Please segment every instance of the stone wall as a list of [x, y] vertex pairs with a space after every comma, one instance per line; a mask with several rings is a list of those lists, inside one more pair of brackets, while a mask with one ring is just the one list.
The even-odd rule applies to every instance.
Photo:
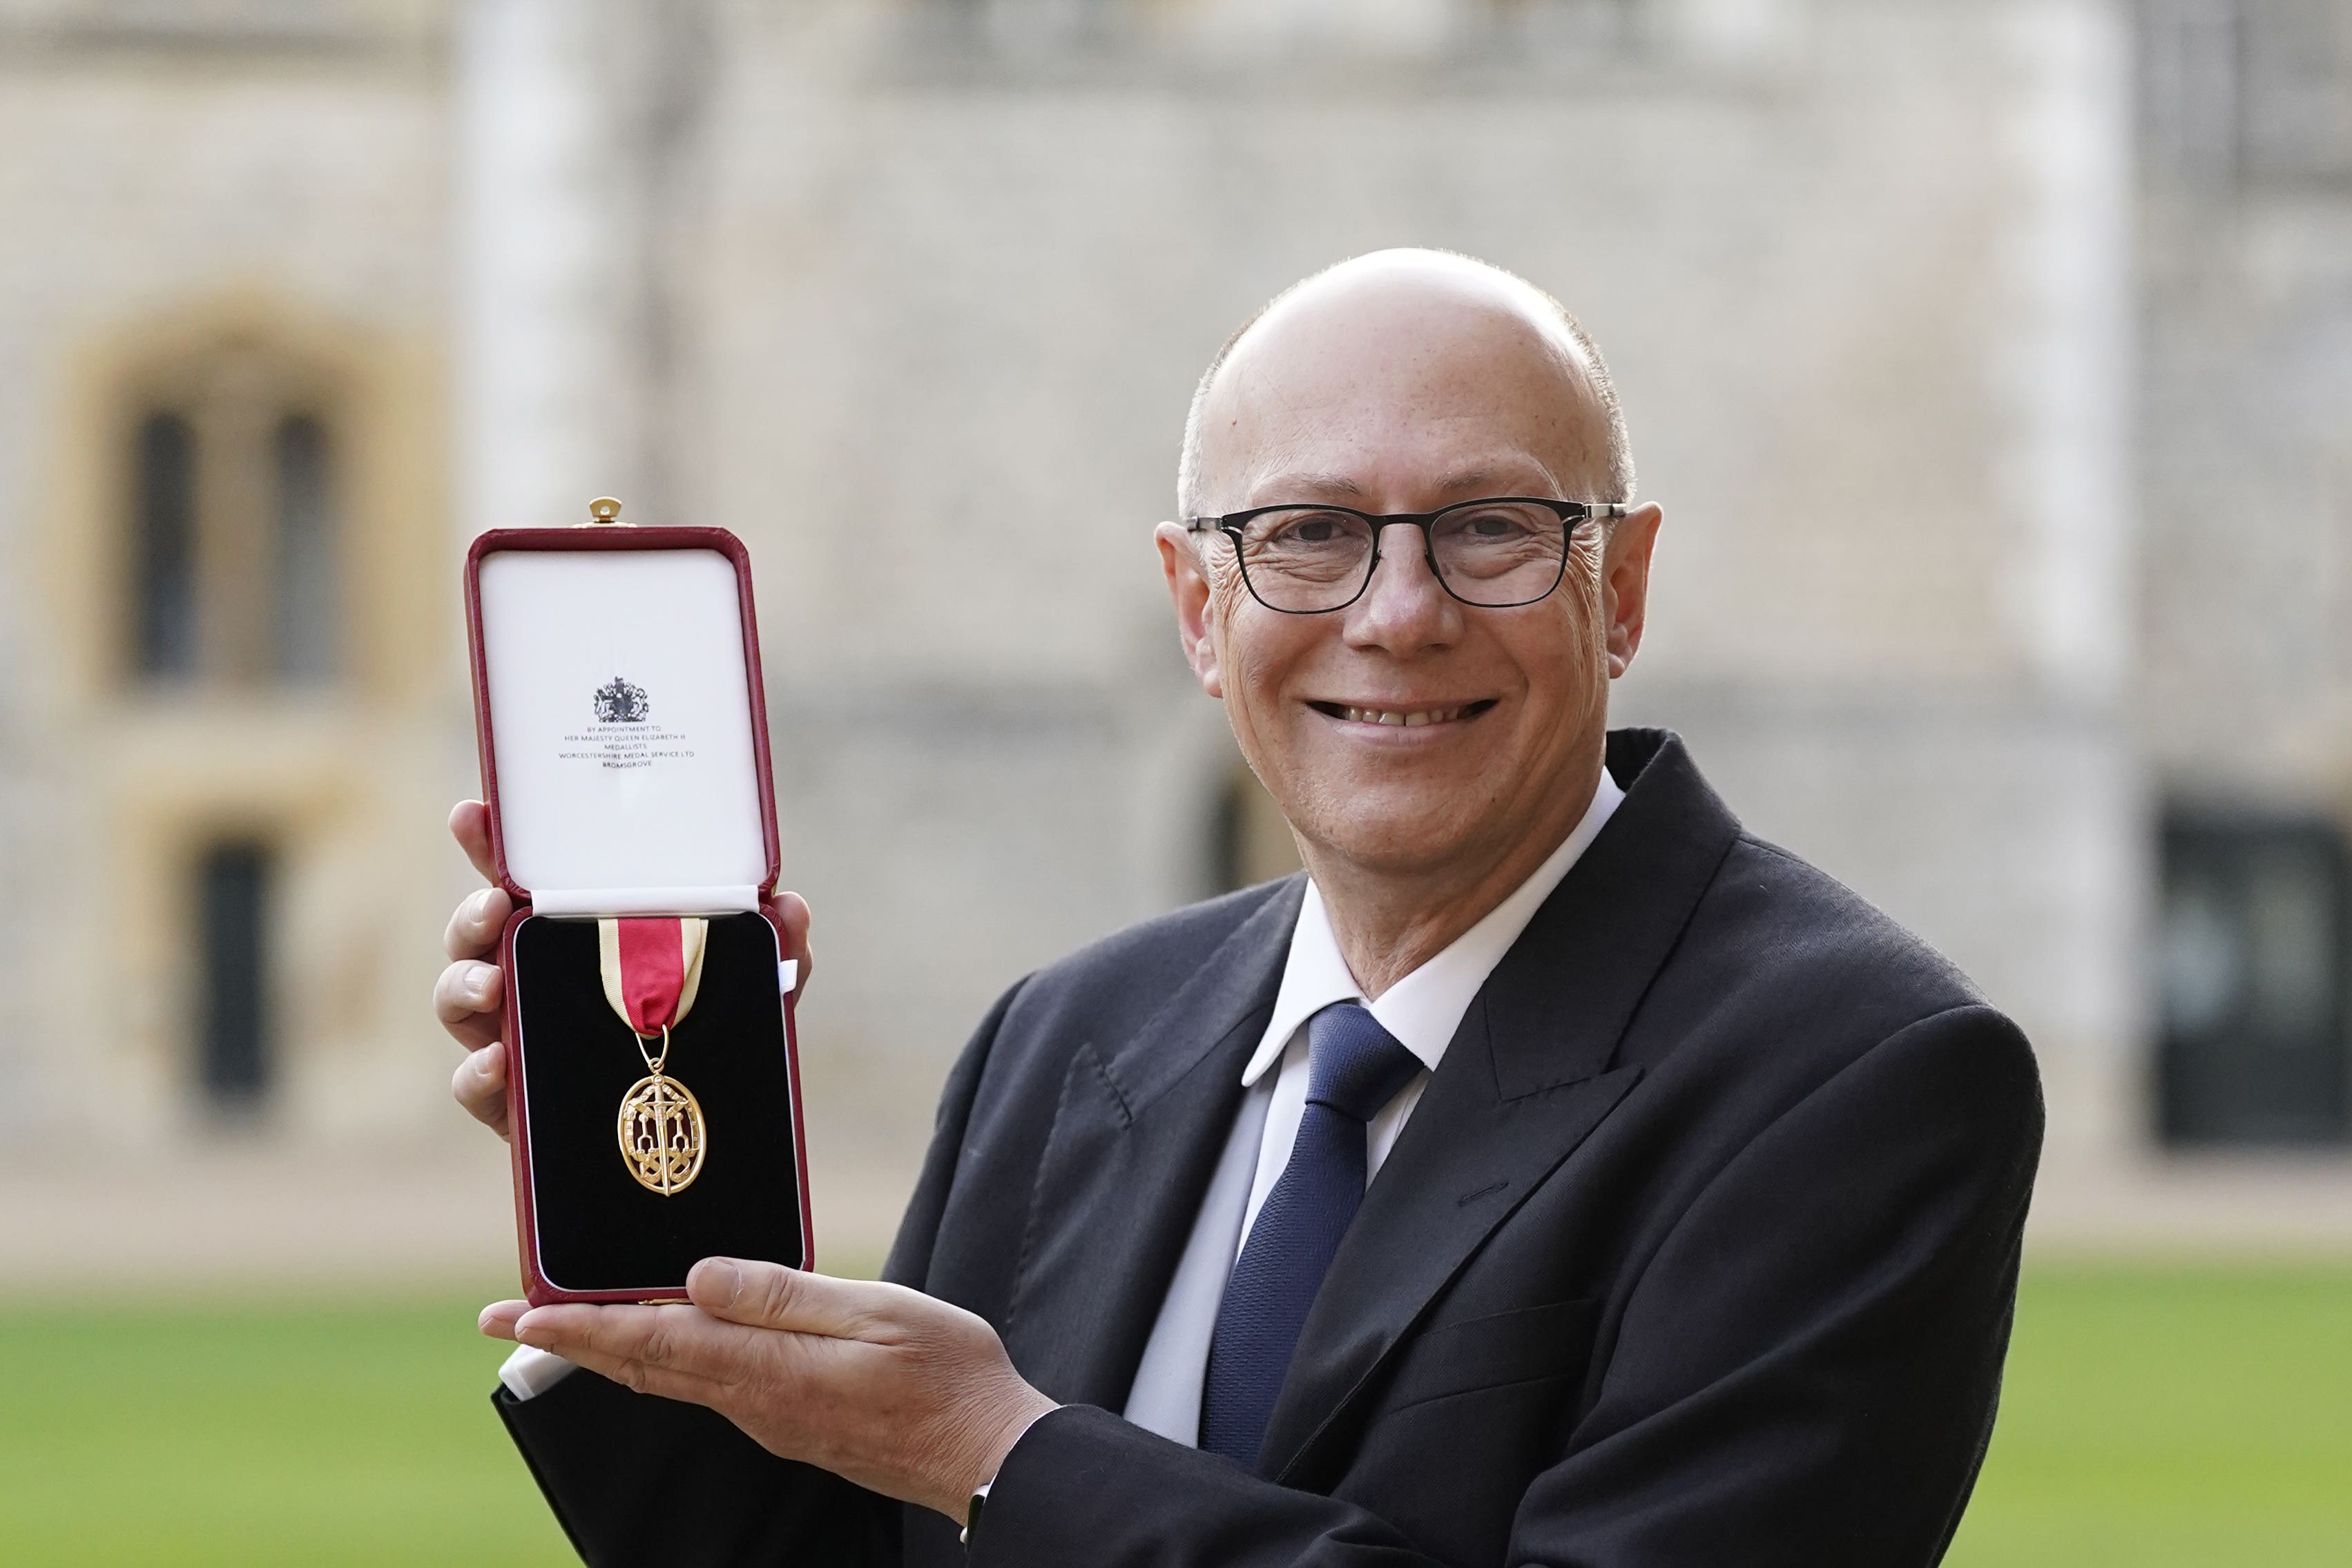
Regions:
[[[158, 7], [15, 4], [0, 14], [0, 217], [13, 236], [0, 260], [0, 985], [18, 999], [0, 1034], [0, 1060], [36, 1124], [138, 1144], [190, 1124], [190, 859], [212, 834], [257, 831], [281, 847], [286, 1118], [311, 1128], [419, 1128], [445, 1065], [419, 1053], [416, 1000], [434, 970], [433, 935], [459, 881], [444, 855], [419, 855], [416, 840], [467, 771], [446, 481], [449, 141], [438, 37], [414, 7]], [[140, 685], [127, 672], [126, 458], [138, 388], [154, 364], [225, 347], [298, 358], [334, 383], [349, 577], [343, 607], [348, 679], [304, 696]]]
[[[1218, 54], [1197, 38], [1121, 29], [983, 31], [940, 43], [940, 17], [811, 5], [739, 21], [712, 93], [712, 231], [697, 267], [712, 430], [704, 508], [760, 544], [767, 602], [794, 639], [773, 668], [780, 696], [855, 690], [848, 728], [808, 732], [828, 760], [787, 782], [790, 817], [827, 830], [795, 871], [835, 936], [809, 1009], [813, 1036], [876, 1043], [923, 1082], [996, 988], [1094, 927], [1186, 897], [1227, 747], [1177, 665], [1146, 532], [1168, 510], [1174, 435], [1196, 367], [1265, 296], [1329, 259], [1389, 244], [1451, 245], [1521, 270], [1580, 310], [1613, 359], [1650, 497], [1667, 508], [1654, 623], [1625, 711], [1683, 729], [1757, 828], [1820, 860], [1953, 952], [2042, 1042], [2070, 1136], [2115, 1137], [2107, 1103], [2134, 1026], [2131, 955], [2145, 821], [2117, 707], [2127, 644], [2126, 448], [2125, 34], [2107, 7], [1820, 5], [1775, 8], [1792, 30], [1713, 53], [1674, 33], [1588, 35], [1515, 55], [1468, 31], [1379, 57]], [[921, 814], [915, 868], [883, 848], [888, 880], [924, 896], [878, 902], [834, 826], [873, 820], [869, 775], [918, 727], [953, 778], [1001, 766], [1008, 706], [1097, 715], [1027, 758], [1084, 810], [1055, 825], [1074, 876], [1036, 875], [1034, 859], [948, 849], [1004, 842], [1003, 799], [985, 788]], [[985, 908], [995, 936], [971, 942], [964, 912]], [[910, 976], [894, 930], [929, 956]]]
[[[248, 822], [284, 837], [288, 1081], [270, 1125], [290, 1147], [360, 1137], [423, 1170], [470, 1138], [441, 1098], [450, 1054], [424, 1013], [444, 911], [468, 882], [439, 824], [473, 770], [455, 585], [464, 539], [485, 526], [575, 521], [591, 494], [621, 494], [632, 517], [724, 524], [757, 560], [788, 877], [816, 906], [819, 974], [803, 1012], [820, 1223], [835, 1258], [876, 1254], [911, 1174], [944, 1065], [1001, 988], [1090, 936], [1210, 891], [1232, 743], [1177, 659], [1148, 535], [1171, 507], [1177, 429], [1199, 365], [1264, 298], [1327, 261], [1390, 244], [1447, 245], [1516, 267], [1578, 309], [1612, 357], [1649, 497], [1666, 508], [1654, 623], [1621, 712], [1676, 728], [1755, 830], [1821, 862], [1952, 954], [2037, 1040], [2053, 1090], [2052, 1214], [2101, 1215], [2067, 1194], [2145, 1189], [2139, 964], [2155, 798], [2176, 780], [2255, 779], [2340, 800], [2346, 785], [2340, 200], [2295, 191], [2216, 209], [2158, 191], [2135, 229], [2134, 14], [2116, 0], [1396, 0], [1343, 7], [1301, 0], [539, 0], [171, 6], [10, 0], [0, 31], [0, 878], [43, 894], [0, 906], [0, 987], [36, 998], [0, 1036], [0, 1061], [59, 1126], [172, 1147], [189, 1128], [185, 856], [202, 831]], [[206, 330], [299, 340], [344, 367], [353, 408], [354, 678], [324, 696], [139, 693], [108, 672], [119, 609], [121, 384], [153, 343]], [[2195, 497], [2306, 519], [2231, 544]], [[2231, 636], [2256, 649], [2257, 684], [2204, 656]]]

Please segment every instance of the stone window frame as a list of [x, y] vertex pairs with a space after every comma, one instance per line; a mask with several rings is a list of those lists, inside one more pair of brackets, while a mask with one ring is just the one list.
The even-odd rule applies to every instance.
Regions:
[[[126, 317], [61, 343], [52, 371], [58, 390], [33, 558], [43, 589], [32, 609], [42, 628], [39, 656], [53, 666], [40, 682], [69, 711], [131, 719], [198, 702], [332, 704], [352, 709], [411, 713], [440, 697], [446, 671], [413, 652], [424, 627], [450, 631], [460, 619], [453, 589], [446, 360], [437, 334], [394, 332], [331, 314], [283, 290], [247, 287], [194, 296], [173, 307]], [[331, 415], [341, 594], [337, 678], [328, 683], [142, 680], [128, 618], [134, 469], [127, 460], [144, 415], [176, 389], [180, 379], [233, 348], [259, 355]]]
[[[373, 1059], [407, 1030], [406, 1014], [381, 1004], [385, 930], [439, 915], [447, 899], [432, 876], [405, 874], [413, 841], [382, 835], [384, 821], [437, 821], [459, 779], [449, 769], [465, 708], [451, 696], [465, 644], [457, 572], [464, 541], [451, 514], [446, 344], [438, 317], [376, 317], [336, 308], [277, 281], [195, 289], [60, 327], [23, 365], [46, 414], [26, 517], [20, 684], [35, 696], [41, 734], [71, 737], [28, 753], [59, 808], [63, 868], [104, 904], [103, 938], [79, 915], [58, 928], [57, 958], [96, 976], [71, 1020], [113, 1093], [111, 1115], [147, 1135], [214, 1122], [220, 1108], [199, 1091], [196, 1025], [205, 992], [194, 873], [214, 848], [245, 841], [273, 850], [269, 1013], [279, 1046], [267, 1114], [306, 1125], [354, 1093], [353, 1063]], [[329, 683], [245, 685], [139, 679], [125, 629], [131, 443], [160, 385], [231, 343], [252, 346], [311, 377], [334, 398], [342, 575], [341, 676]]]
[[[328, 576], [317, 603], [302, 603], [289, 591], [288, 438], [303, 430], [317, 431], [324, 456], [326, 529], [340, 535], [352, 510], [342, 455], [348, 446], [348, 399], [333, 371], [289, 346], [251, 333], [232, 331], [145, 367], [125, 388], [118, 436], [120, 563], [111, 622], [121, 643], [114, 661], [119, 680], [133, 685], [179, 683], [250, 688], [332, 682], [349, 664], [341, 643], [353, 596], [348, 554], [328, 538]], [[147, 432], [158, 419], [174, 420], [187, 434], [191, 472], [188, 562], [193, 618], [184, 665], [151, 661], [146, 634], [148, 576], [143, 559]]]

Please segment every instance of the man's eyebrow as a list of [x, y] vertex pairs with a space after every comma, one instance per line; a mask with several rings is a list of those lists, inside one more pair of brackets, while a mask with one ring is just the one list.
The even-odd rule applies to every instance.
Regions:
[[[1435, 487], [1439, 495], [1472, 497], [1478, 494], [1525, 493], [1533, 478], [1543, 491], [1558, 490], [1557, 483], [1542, 464], [1530, 461], [1526, 465], [1481, 462], [1447, 473]], [[1252, 505], [1278, 505], [1292, 501], [1361, 499], [1366, 493], [1362, 486], [1346, 473], [1300, 470], [1271, 474], [1254, 486]]]
[[1254, 486], [1254, 494], [1266, 497], [1271, 505], [1290, 497], [1322, 498], [1339, 497], [1360, 498], [1364, 494], [1362, 486], [1346, 474], [1306, 471], [1295, 471], [1268, 476]]
[[[1516, 466], [1505, 468], [1487, 464], [1480, 464], [1448, 473], [1436, 486], [1440, 493], [1451, 495], [1473, 491], [1497, 493], [1496, 486], [1503, 486], [1515, 495], [1526, 489], [1529, 468]], [[1556, 483], [1542, 464], [1532, 464], [1533, 472], [1542, 476], [1547, 487], [1557, 488]]]

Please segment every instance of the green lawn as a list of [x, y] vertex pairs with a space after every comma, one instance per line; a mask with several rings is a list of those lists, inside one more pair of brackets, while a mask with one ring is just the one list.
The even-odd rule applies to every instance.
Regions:
[[503, 1349], [475, 1333], [476, 1303], [461, 1296], [427, 1304], [163, 1307], [99, 1311], [0, 1309], [0, 1561], [43, 1568], [108, 1564], [549, 1564], [576, 1563], [487, 1400]]
[[2352, 1564], [2352, 1269], [2164, 1270], [2043, 1269], [2029, 1274], [2021, 1297], [2000, 1420], [1984, 1473], [1948, 1562], [1960, 1568], [2035, 1564], [2294, 1568]]
[[[570, 1558], [486, 1404], [499, 1348], [473, 1335], [471, 1299], [417, 1304], [0, 1310], [0, 1560], [28, 1564], [556, 1563]], [[2279, 1568], [2352, 1563], [2352, 1269], [2172, 1271], [2042, 1268], [2029, 1278], [1993, 1455], [1951, 1561], [1963, 1565], [2112, 1564]]]

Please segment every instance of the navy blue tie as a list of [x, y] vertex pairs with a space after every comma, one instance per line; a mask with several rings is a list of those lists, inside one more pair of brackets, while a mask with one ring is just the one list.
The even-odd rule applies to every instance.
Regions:
[[1267, 1423], [1315, 1297], [1367, 1186], [1367, 1123], [1420, 1071], [1422, 1064], [1358, 1002], [1344, 1002], [1323, 1009], [1308, 1021], [1309, 1082], [1307, 1107], [1287, 1163], [1259, 1212], [1225, 1289], [1213, 1335], [1203, 1387], [1199, 1447], [1255, 1468]]

